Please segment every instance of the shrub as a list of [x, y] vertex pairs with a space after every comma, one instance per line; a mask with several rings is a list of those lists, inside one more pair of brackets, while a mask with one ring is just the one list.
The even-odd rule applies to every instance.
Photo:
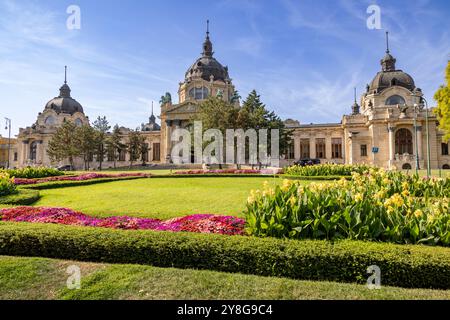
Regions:
[[30, 190], [18, 190], [18, 192], [17, 193], [6, 196], [0, 197], [0, 204], [5, 205], [30, 205], [39, 200], [40, 196], [40, 195], [38, 191]]
[[388, 172], [371, 170], [368, 174], [362, 175], [354, 173], [351, 181], [343, 180], [326, 183], [314, 183], [307, 186], [302, 186], [288, 180], [274, 189], [266, 187], [263, 191], [253, 191], [249, 197], [246, 212], [247, 229], [249, 233], [258, 236], [286, 237], [296, 239], [342, 239], [373, 240], [400, 243], [424, 243], [432, 245], [450, 246], [450, 220], [449, 203], [450, 179], [423, 179], [416, 176], [410, 176], [397, 172]]
[[386, 244], [355, 241], [343, 241], [332, 243], [326, 241], [308, 240], [303, 241], [250, 237], [148, 231], [134, 231], [54, 225], [6, 223], [0, 222], [0, 255], [37, 256], [62, 259], [99, 262], [147, 264], [160, 267], [167, 267], [201, 269], [310, 280], [320, 280], [365, 283], [367, 278], [366, 271], [368, 266], [375, 265], [381, 267], [382, 284], [405, 287], [450, 289], [450, 248]]
[[11, 176], [17, 178], [32, 179], [36, 178], [40, 178], [65, 175], [64, 174], [64, 172], [58, 170], [53, 168], [43, 167], [26, 167], [28, 168], [14, 169], [9, 169], [3, 170], [1, 171], [6, 172]]
[[14, 183], [14, 179], [10, 177], [9, 173], [4, 172], [0, 172], [0, 197], [16, 193], [17, 192], [16, 187]]
[[362, 174], [369, 171], [372, 167], [365, 165], [351, 165], [329, 164], [318, 164], [320, 165], [306, 166], [300, 166], [296, 165], [289, 167], [284, 170], [286, 175], [311, 176], [350, 176], [354, 172]]

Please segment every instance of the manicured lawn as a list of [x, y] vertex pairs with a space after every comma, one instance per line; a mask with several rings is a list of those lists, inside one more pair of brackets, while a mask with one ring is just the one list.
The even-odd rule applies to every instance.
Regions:
[[112, 182], [86, 186], [44, 190], [40, 191], [43, 198], [34, 204], [38, 206], [55, 206], [66, 207], [89, 214], [100, 216], [125, 215], [164, 219], [198, 213], [208, 213], [230, 215], [240, 215], [245, 208], [246, 202], [251, 189], [261, 189], [264, 181], [268, 181], [273, 185], [282, 183], [282, 179], [270, 177], [264, 178], [255, 177], [217, 178], [212, 178], [155, 178]]
[[[206, 271], [173, 269], [134, 265], [118, 265], [86, 263], [39, 258], [28, 258], [0, 256], [0, 299], [450, 299], [450, 291], [414, 289], [404, 289], [389, 287], [383, 287], [379, 290], [369, 290], [365, 285], [344, 284], [328, 282], [301, 281], [282, 278], [274, 278]], [[71, 265], [78, 265], [81, 270], [81, 289], [66, 289], [66, 283], [67, 277], [66, 268]]]

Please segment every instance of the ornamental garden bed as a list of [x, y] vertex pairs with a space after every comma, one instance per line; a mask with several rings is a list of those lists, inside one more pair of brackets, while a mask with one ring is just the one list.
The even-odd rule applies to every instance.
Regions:
[[244, 230], [245, 220], [231, 216], [224, 216], [208, 214], [198, 214], [175, 218], [163, 221], [158, 219], [142, 218], [123, 216], [117, 216], [102, 218], [97, 218], [66, 208], [28, 207], [17, 207], [13, 208], [0, 209], [0, 220], [10, 222], [46, 223], [92, 227], [98, 227], [131, 230], [148, 230], [171, 231], [178, 232], [183, 231], [205, 233], [214, 233], [230, 235], [244, 235]]
[[96, 179], [115, 178], [140, 177], [149, 177], [149, 174], [139, 173], [131, 173], [111, 174], [89, 173], [84, 174], [71, 176], [67, 175], [68, 176], [58, 176], [36, 179], [29, 179], [15, 178], [13, 182], [17, 185], [30, 185], [41, 184], [50, 182], [73, 181], [84, 181]]

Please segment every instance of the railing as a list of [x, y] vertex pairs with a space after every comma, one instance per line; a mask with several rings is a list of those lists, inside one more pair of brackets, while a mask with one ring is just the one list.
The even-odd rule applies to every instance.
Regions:
[[403, 161], [405, 162], [414, 161], [416, 157], [414, 156], [416, 155], [406, 154], [396, 154], [395, 156], [395, 160], [398, 161]]

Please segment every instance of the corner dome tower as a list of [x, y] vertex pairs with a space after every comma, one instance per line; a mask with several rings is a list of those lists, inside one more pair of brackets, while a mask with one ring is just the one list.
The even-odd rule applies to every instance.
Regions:
[[67, 83], [67, 66], [65, 66], [65, 79], [64, 83], [61, 87], [59, 96], [52, 99], [46, 104], [45, 109], [51, 109], [58, 113], [63, 113], [72, 115], [77, 112], [84, 114], [83, 108], [81, 104], [71, 97], [71, 90]]
[[369, 86], [369, 93], [378, 93], [390, 87], [395, 86], [400, 86], [412, 91], [415, 89], [415, 84], [413, 79], [410, 75], [406, 73], [401, 70], [396, 70], [396, 59], [390, 54], [388, 32], [386, 32], [386, 36], [387, 46], [386, 54], [381, 61], [382, 71], [378, 72], [374, 78]]
[[209, 19], [207, 22], [207, 27], [206, 38], [203, 44], [203, 49], [202, 56], [196, 60], [194, 64], [186, 71], [185, 78], [186, 82], [196, 79], [200, 78], [206, 81], [221, 81], [226, 83], [231, 81], [228, 72], [228, 67], [224, 66], [217, 61], [213, 56], [213, 46], [209, 36]]

